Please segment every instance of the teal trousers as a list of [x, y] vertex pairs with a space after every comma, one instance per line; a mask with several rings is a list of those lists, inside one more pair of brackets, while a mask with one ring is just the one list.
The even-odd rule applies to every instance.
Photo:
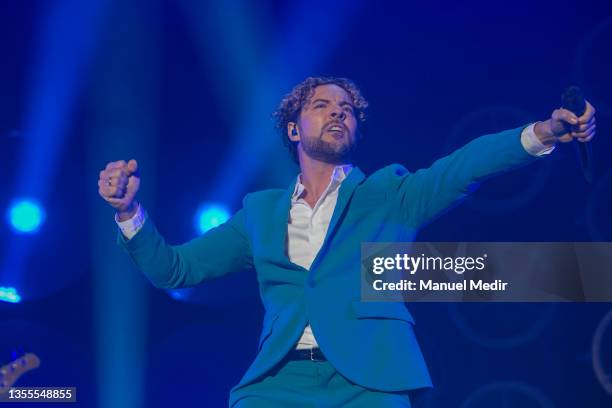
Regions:
[[348, 380], [335, 370], [328, 361], [291, 360], [282, 362], [278, 368], [259, 381], [233, 391], [230, 400], [234, 402], [233, 408], [330, 408], [334, 407], [351, 408], [393, 408], [398, 407], [411, 408], [410, 400], [407, 393], [389, 393], [372, 390], [362, 387]]

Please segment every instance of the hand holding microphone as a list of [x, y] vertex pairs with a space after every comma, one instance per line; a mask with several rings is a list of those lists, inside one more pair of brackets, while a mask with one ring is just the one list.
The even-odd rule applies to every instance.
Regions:
[[536, 134], [541, 140], [548, 139], [564, 143], [570, 142], [574, 140], [584, 143], [588, 142], [594, 137], [596, 128], [595, 119], [595, 108], [587, 101], [585, 101], [585, 108], [583, 114], [579, 116], [567, 108], [562, 107], [553, 111], [550, 119], [544, 122], [538, 122], [536, 125]]
[[591, 183], [593, 178], [593, 167], [592, 156], [589, 143], [595, 135], [596, 129], [595, 108], [587, 101], [583, 97], [578, 87], [571, 87], [566, 89], [562, 97], [562, 107], [553, 111], [550, 119], [544, 122], [538, 122], [533, 130], [542, 143], [546, 145], [551, 145], [557, 142], [566, 143], [576, 140], [579, 142], [578, 146], [581, 166], [584, 175], [587, 182]]

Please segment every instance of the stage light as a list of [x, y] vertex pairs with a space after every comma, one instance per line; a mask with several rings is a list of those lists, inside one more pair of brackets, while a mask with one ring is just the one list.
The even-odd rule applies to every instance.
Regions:
[[17, 292], [15, 288], [9, 287], [0, 287], [0, 301], [3, 301], [13, 303], [19, 303], [21, 299], [20, 295]]
[[226, 222], [229, 218], [229, 213], [226, 208], [218, 205], [210, 204], [205, 205], [201, 206], [197, 213], [196, 218], [196, 228], [199, 233], [202, 234], [209, 230]]
[[45, 216], [44, 211], [39, 204], [31, 200], [19, 200], [13, 204], [8, 213], [9, 222], [18, 233], [36, 233], [44, 221]]

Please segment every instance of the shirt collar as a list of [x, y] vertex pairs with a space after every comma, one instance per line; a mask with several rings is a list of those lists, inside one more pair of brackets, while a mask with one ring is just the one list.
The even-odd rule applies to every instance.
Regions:
[[[352, 164], [346, 164], [334, 167], [330, 180], [330, 185], [327, 191], [330, 191], [338, 185], [341, 184], [348, 175], [353, 168]], [[293, 193], [291, 197], [292, 201], [296, 201], [302, 194], [305, 188], [301, 181], [301, 172], [297, 177], [297, 178]]]

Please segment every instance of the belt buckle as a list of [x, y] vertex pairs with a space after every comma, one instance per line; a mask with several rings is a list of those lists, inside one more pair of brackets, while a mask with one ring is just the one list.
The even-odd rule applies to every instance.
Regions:
[[310, 353], [310, 360], [314, 362], [321, 362], [325, 360], [315, 358], [314, 352], [314, 348], [311, 348], [309, 349]]

